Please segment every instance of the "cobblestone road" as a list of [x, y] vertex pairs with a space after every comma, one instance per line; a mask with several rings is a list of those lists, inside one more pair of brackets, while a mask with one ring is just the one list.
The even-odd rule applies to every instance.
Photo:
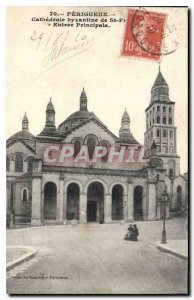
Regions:
[[[117, 224], [109, 225], [81, 225], [76, 227], [66, 226], [50, 226], [39, 228], [8, 230], [7, 238], [8, 244], [16, 244], [33, 245], [39, 249], [38, 255], [30, 261], [23, 264], [15, 268], [7, 273], [7, 293], [18, 294], [74, 294], [76, 293], [83, 294], [164, 294], [168, 293], [172, 294], [183, 293], [187, 293], [187, 263], [184, 261], [171, 255], [159, 251], [151, 243], [159, 239], [160, 241], [162, 221], [156, 222], [137, 222], [140, 232], [139, 242], [132, 242], [124, 241], [123, 237], [126, 231], [127, 225], [121, 225]], [[185, 220], [181, 218], [176, 220], [169, 220], [167, 223], [167, 236], [172, 239], [186, 238], [187, 232], [185, 229]]]

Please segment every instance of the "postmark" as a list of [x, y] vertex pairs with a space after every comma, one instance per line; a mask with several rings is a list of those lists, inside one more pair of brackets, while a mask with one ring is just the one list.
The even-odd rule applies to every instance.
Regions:
[[133, 56], [152, 60], [160, 62], [161, 56], [168, 55], [176, 51], [176, 50], [180, 45], [177, 35], [178, 30], [176, 24], [175, 25], [176, 19], [174, 15], [174, 22], [167, 14], [163, 13], [149, 11], [144, 8], [135, 10], [133, 9], [129, 9], [127, 18], [126, 27], [122, 49], [122, 56]]

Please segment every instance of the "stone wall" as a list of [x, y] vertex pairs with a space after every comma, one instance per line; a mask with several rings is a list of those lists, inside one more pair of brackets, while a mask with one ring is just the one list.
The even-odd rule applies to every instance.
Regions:
[[[31, 212], [32, 192], [32, 185], [31, 181], [27, 180], [29, 181], [23, 181], [14, 183], [13, 188], [13, 192], [14, 198], [13, 196], [14, 204], [14, 209], [13, 207], [14, 214], [15, 224], [24, 223], [30, 223], [31, 219]], [[26, 197], [25, 198], [24, 193], [26, 193]], [[26, 192], [24, 190], [25, 188]]]

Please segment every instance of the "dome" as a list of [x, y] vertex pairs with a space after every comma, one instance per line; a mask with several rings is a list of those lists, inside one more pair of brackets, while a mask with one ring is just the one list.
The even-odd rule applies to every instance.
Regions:
[[58, 132], [62, 135], [66, 135], [74, 129], [91, 119], [93, 119], [100, 123], [102, 126], [106, 127], [101, 120], [97, 118], [97, 117], [93, 112], [89, 112], [87, 109], [87, 98], [85, 90], [83, 89], [80, 96], [80, 110], [73, 113], [62, 122], [58, 127]]
[[32, 134], [27, 130], [24, 130], [20, 131], [11, 136], [8, 140], [8, 141], [17, 140], [29, 140], [33, 141], [35, 138], [33, 134]]
[[86, 110], [81, 110], [73, 113], [59, 125], [58, 129], [60, 133], [61, 134], [65, 133], [74, 128], [80, 125], [86, 121], [90, 119], [91, 115], [91, 113]]
[[17, 141], [22, 140], [26, 142], [26, 143], [30, 145], [34, 145], [35, 143], [35, 136], [29, 132], [28, 127], [28, 122], [29, 124], [28, 119], [26, 113], [25, 114], [22, 121], [22, 130], [16, 133], [10, 137], [7, 141], [8, 144], [13, 141]]
[[81, 120], [85, 119], [89, 119], [91, 114], [91, 113], [85, 110], [86, 111], [77, 111], [70, 115], [64, 122], [67, 121], [77, 119], [83, 119]]

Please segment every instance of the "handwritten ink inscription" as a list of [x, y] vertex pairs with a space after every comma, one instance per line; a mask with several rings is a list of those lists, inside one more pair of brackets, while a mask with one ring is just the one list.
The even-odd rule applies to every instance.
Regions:
[[71, 58], [76, 55], [78, 55], [87, 50], [93, 45], [94, 41], [94, 37], [89, 37], [85, 34], [81, 33], [72, 34], [68, 31], [61, 33], [54, 34], [53, 32], [48, 33], [33, 31], [32, 35], [31, 35], [30, 39], [33, 43], [36, 51], [40, 52], [42, 56], [42, 60], [41, 64], [44, 69], [43, 72], [44, 73], [59, 64]]

